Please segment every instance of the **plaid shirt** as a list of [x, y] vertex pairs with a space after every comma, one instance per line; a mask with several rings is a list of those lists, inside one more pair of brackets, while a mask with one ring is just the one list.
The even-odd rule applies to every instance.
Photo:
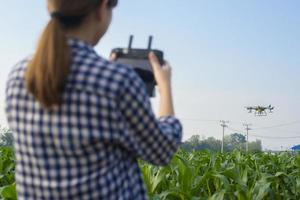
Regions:
[[141, 159], [155, 165], [164, 165], [168, 163], [180, 144], [182, 128], [180, 122], [173, 116], [158, 118], [153, 114], [144, 84], [131, 67], [109, 62], [99, 56], [89, 44], [73, 38], [68, 40], [72, 53], [72, 66], [63, 96], [63, 103], [49, 110], [43, 109], [40, 105], [26, 89], [24, 85], [24, 72], [29, 59], [20, 62], [11, 72], [7, 83], [6, 96], [6, 108], [7, 118], [10, 128], [14, 131], [16, 158], [17, 162], [16, 173], [18, 199], [60, 200], [91, 199], [148, 199], [137, 159]]

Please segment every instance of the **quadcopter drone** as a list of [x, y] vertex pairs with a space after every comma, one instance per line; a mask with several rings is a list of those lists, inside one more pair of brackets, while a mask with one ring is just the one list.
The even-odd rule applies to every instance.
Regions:
[[265, 110], [269, 110], [269, 113], [273, 113], [274, 107], [270, 105], [266, 107], [262, 106], [246, 107], [246, 109], [250, 112], [248, 113], [252, 113], [252, 111], [256, 111], [254, 112], [255, 116], [267, 116], [267, 111]]

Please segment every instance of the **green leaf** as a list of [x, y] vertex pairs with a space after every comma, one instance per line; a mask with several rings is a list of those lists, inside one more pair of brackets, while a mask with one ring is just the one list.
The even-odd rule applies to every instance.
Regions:
[[0, 197], [1, 197], [5, 200], [17, 200], [16, 186], [15, 183], [10, 185], [9, 185], [2, 188], [0, 192]]
[[218, 174], [214, 174], [213, 176], [221, 180], [222, 184], [226, 187], [224, 188], [228, 188], [230, 184], [228, 180], [224, 175]]
[[287, 174], [283, 172], [278, 172], [274, 175], [277, 177], [282, 176], [287, 176]]
[[217, 193], [216, 193], [207, 200], [224, 200], [225, 190], [223, 190], [221, 191]]
[[269, 188], [270, 188], [271, 183], [269, 182], [264, 181], [260, 181], [256, 186], [256, 192], [258, 189], [258, 193], [255, 195], [255, 199], [257, 200], [261, 200], [265, 197], [267, 196]]

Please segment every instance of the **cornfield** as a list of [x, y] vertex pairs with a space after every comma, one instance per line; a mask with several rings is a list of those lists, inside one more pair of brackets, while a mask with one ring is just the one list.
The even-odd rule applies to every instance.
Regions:
[[[300, 155], [293, 155], [290, 153], [273, 154], [269, 153], [245, 154], [238, 151], [224, 154], [219, 154], [202, 151], [197, 151], [190, 153], [179, 149], [169, 165], [164, 167], [155, 167], [140, 161], [140, 166], [149, 195], [151, 200], [165, 199], [172, 200], [200, 200], [204, 199], [215, 200], [231, 199], [246, 200], [257, 200], [270, 199], [275, 200], [288, 199], [293, 200], [300, 199]], [[17, 198], [15, 188], [14, 178], [15, 162], [12, 148], [0, 148], [0, 199], [13, 200]]]
[[221, 200], [225, 199], [232, 200], [236, 199], [241, 200], [255, 200], [270, 199], [274, 200], [289, 199], [300, 199], [300, 155], [292, 155], [288, 153], [273, 154], [269, 153], [245, 154], [238, 151], [225, 154], [218, 154], [201, 151], [190, 153], [180, 150], [174, 157], [170, 165], [163, 167], [154, 167], [142, 162], [140, 164], [149, 195], [152, 200], [160, 199], [181, 200], [200, 200], [204, 199], [215, 200]]

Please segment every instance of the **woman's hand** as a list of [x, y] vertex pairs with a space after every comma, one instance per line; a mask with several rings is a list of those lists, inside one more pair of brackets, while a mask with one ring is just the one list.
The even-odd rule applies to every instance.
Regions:
[[153, 69], [153, 71], [159, 90], [162, 90], [171, 86], [171, 68], [168, 62], [164, 62], [166, 63], [163, 65], [160, 64], [158, 59], [156, 55], [152, 52], [150, 52], [149, 55], [149, 59]]
[[[170, 116], [174, 115], [174, 110], [172, 97], [171, 84], [171, 68], [169, 64], [167, 62], [163, 65], [160, 64], [158, 59], [156, 55], [152, 52], [150, 52], [149, 55], [149, 60], [152, 66], [153, 70], [154, 76], [156, 80], [160, 94], [160, 101], [159, 116], [161, 117], [166, 116]], [[110, 56], [110, 60], [111, 62], [115, 62], [117, 58], [117, 54], [115, 53], [111, 53]]]
[[149, 55], [149, 59], [153, 69], [154, 74], [160, 93], [160, 103], [159, 116], [161, 117], [174, 115], [174, 110], [172, 97], [171, 84], [171, 68], [169, 64], [167, 62], [163, 65], [160, 64], [158, 59], [156, 55], [152, 52]]

